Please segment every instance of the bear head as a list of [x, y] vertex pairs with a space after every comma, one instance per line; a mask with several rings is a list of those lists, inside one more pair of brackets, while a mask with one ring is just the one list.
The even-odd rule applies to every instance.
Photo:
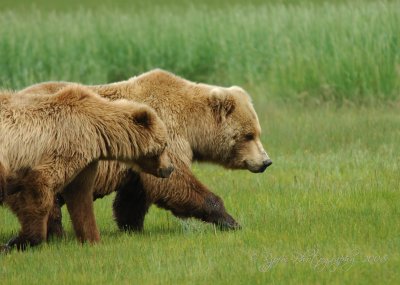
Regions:
[[168, 178], [174, 170], [173, 164], [171, 162], [167, 147], [168, 135], [166, 126], [153, 109], [147, 106], [140, 104], [140, 107], [132, 114], [133, 118], [133, 122], [139, 129], [137, 135], [138, 135], [137, 144], [141, 150], [141, 154], [136, 161], [134, 165], [139, 170], [161, 178]]
[[207, 150], [207, 155], [211, 157], [211, 161], [232, 169], [246, 169], [252, 172], [257, 173], [264, 172], [266, 168], [273, 163], [264, 149], [260, 139], [261, 129], [257, 115], [252, 104], [250, 96], [240, 87], [234, 86], [229, 88], [216, 87], [212, 88], [211, 93], [208, 99], [208, 103], [211, 109], [213, 120], [211, 129], [209, 145], [212, 147]]

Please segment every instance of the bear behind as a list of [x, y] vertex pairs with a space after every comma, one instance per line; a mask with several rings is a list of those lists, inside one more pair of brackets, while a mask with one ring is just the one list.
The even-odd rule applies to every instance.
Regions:
[[[142, 230], [145, 216], [150, 206], [154, 204], [171, 211], [175, 215], [182, 218], [193, 217], [212, 223], [227, 229], [235, 229], [241, 226], [226, 212], [222, 199], [207, 189], [193, 174], [190, 167], [193, 160], [208, 161], [230, 168], [239, 169], [247, 169], [256, 173], [262, 172], [272, 163], [260, 142], [261, 129], [249, 95], [242, 88], [234, 86], [229, 88], [192, 82], [165, 71], [156, 69], [125, 81], [104, 85], [88, 86], [102, 96], [114, 100], [123, 98], [147, 104], [153, 108], [166, 124], [169, 134], [169, 145], [173, 162], [177, 169], [168, 180], [157, 179], [142, 172], [138, 173], [115, 162], [101, 162], [95, 184], [94, 199], [118, 191], [114, 203], [114, 214], [119, 228], [126, 230]], [[46, 94], [56, 91], [72, 83], [64, 82], [48, 82], [31, 86], [22, 91], [26, 93], [37, 92]], [[49, 218], [49, 225], [53, 224]]]

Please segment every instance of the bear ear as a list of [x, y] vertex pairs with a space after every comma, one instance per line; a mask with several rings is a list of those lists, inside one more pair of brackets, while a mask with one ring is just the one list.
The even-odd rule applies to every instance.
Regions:
[[83, 86], [76, 84], [72, 84], [74, 85], [64, 87], [57, 92], [56, 95], [59, 103], [66, 103], [66, 104], [75, 102], [83, 100], [91, 96], [97, 96], [87, 88]]
[[217, 121], [217, 122], [221, 122], [222, 120], [226, 118], [234, 111], [235, 107], [235, 102], [234, 98], [230, 94], [224, 93], [222, 89], [220, 88], [214, 88], [211, 92], [211, 96], [209, 101], [210, 103], [211, 108], [216, 117]]
[[239, 86], [233, 85], [235, 86], [231, 86], [229, 89], [231, 90], [240, 92], [245, 93], [244, 89]]
[[152, 123], [152, 115], [149, 111], [144, 108], [142, 108], [133, 114], [133, 119], [135, 123], [144, 127], [149, 127]]

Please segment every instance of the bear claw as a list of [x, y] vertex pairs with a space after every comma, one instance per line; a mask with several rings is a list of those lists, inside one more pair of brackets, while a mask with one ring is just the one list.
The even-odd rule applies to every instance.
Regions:
[[40, 238], [30, 237], [32, 238], [27, 238], [23, 236], [18, 235], [10, 239], [6, 245], [11, 249], [15, 247], [16, 249], [20, 251], [25, 251], [28, 247], [33, 247], [39, 245], [42, 241], [42, 239]]
[[233, 218], [230, 218], [229, 221], [221, 221], [217, 222], [217, 227], [218, 225], [219, 229], [224, 231], [231, 230], [240, 230], [242, 228], [240, 224], [236, 222]]

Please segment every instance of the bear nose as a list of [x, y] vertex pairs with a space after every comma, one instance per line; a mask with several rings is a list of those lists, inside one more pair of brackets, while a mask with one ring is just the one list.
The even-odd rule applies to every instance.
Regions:
[[264, 166], [269, 167], [271, 164], [272, 166], [272, 160], [270, 159], [266, 159], [268, 160], [263, 161]]
[[272, 160], [270, 159], [266, 159], [268, 160], [263, 161], [263, 165], [260, 167], [259, 172], [261, 173], [265, 171], [267, 167], [270, 167], [268, 166], [272, 165]]
[[159, 171], [159, 177], [164, 178], [168, 178], [174, 170], [174, 167], [175, 166], [171, 165], [165, 168], [160, 168]]

